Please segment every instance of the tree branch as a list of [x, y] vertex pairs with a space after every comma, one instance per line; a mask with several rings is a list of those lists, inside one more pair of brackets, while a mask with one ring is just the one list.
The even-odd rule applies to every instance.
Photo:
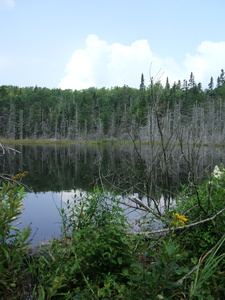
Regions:
[[140, 235], [144, 235], [148, 236], [153, 234], [164, 233], [172, 231], [181, 230], [189, 228], [194, 226], [208, 222], [213, 220], [219, 215], [225, 211], [225, 208], [224, 208], [218, 212], [212, 217], [196, 222], [188, 225], [175, 228], [167, 228], [153, 231], [147, 232], [139, 232], [135, 234]]

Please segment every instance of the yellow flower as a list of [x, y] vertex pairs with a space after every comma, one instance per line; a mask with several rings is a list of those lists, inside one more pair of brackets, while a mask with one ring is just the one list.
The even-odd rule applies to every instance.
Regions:
[[179, 215], [178, 213], [174, 213], [172, 216], [173, 218], [173, 222], [172, 220], [171, 225], [175, 226], [173, 227], [185, 226], [185, 222], [189, 221], [188, 220], [184, 215]]
[[13, 176], [10, 178], [14, 181], [18, 181], [25, 177], [26, 175], [27, 177], [28, 172], [26, 171], [22, 172], [24, 173], [19, 173], [14, 176]]

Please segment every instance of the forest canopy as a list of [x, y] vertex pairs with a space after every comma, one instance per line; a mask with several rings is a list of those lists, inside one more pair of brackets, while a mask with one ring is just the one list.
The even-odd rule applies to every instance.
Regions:
[[164, 86], [158, 81], [150, 80], [150, 84], [146, 87], [143, 73], [141, 77], [139, 90], [125, 85], [121, 87], [114, 87], [110, 89], [102, 88], [98, 89], [93, 87], [82, 90], [74, 90], [49, 89], [45, 87], [34, 87], [0, 86], [0, 102], [1, 106], [0, 117], [0, 138], [11, 139], [68, 139], [72, 140], [87, 139], [97, 140], [104, 139], [129, 139], [138, 137], [143, 140], [148, 140], [151, 134], [156, 134], [155, 128], [164, 123], [164, 131], [168, 136], [175, 131], [177, 122], [181, 122], [184, 128], [192, 124], [195, 131], [195, 137], [204, 127], [205, 139], [209, 142], [213, 132], [217, 134], [217, 142], [223, 142], [224, 130], [223, 120], [225, 116], [224, 102], [225, 98], [225, 77], [223, 68], [215, 85], [211, 76], [207, 89], [203, 90], [201, 83], [196, 83], [193, 72], [188, 80], [180, 81], [170, 85], [168, 78]]

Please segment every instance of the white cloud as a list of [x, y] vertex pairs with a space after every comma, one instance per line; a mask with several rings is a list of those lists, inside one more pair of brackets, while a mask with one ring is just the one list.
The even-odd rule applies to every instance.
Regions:
[[201, 82], [206, 88], [211, 76], [215, 78], [214, 82], [216, 83], [216, 79], [220, 74], [221, 69], [225, 69], [225, 41], [218, 42], [204, 41], [197, 47], [197, 53], [193, 55], [187, 53], [184, 62], [184, 66], [187, 73], [193, 72], [194, 75], [197, 82]]
[[[140, 40], [135, 42], [128, 46], [116, 43], [110, 45], [105, 41], [101, 40], [95, 35], [89, 35], [86, 40], [84, 49], [80, 49], [74, 52], [66, 68], [66, 76], [61, 79], [59, 86], [63, 89], [69, 88], [74, 89], [83, 89], [92, 86], [100, 88], [105, 87], [129, 85], [129, 86], [138, 87], [140, 83], [141, 74], [144, 73], [147, 85], [150, 80], [149, 75], [149, 69], [152, 62], [152, 77], [156, 74], [160, 68], [167, 64], [167, 60], [163, 61], [162, 59], [152, 52], [147, 40]], [[170, 64], [173, 65], [174, 63], [171, 59]]]
[[66, 74], [61, 80], [59, 86], [63, 89], [69, 88], [72, 89], [84, 89], [93, 86], [98, 88], [105, 87], [109, 88], [115, 86], [122, 86], [125, 84], [132, 87], [139, 87], [141, 74], [143, 73], [145, 77], [145, 84], [148, 85], [151, 77], [156, 77], [157, 73], [164, 74], [160, 79], [163, 84], [168, 76], [171, 83], [178, 80], [189, 79], [190, 73], [193, 72], [197, 83], [201, 82], [206, 88], [211, 76], [216, 77], [220, 74], [220, 70], [225, 66], [225, 42], [215, 43], [206, 41], [201, 43], [197, 49], [196, 54], [192, 55], [187, 53], [181, 66], [177, 64], [172, 57], [163, 58], [153, 52], [147, 40], [138, 40], [129, 45], [123, 45], [119, 43], [110, 44], [106, 41], [102, 40], [96, 35], [89, 35], [86, 40], [84, 49], [77, 50], [73, 53], [71, 58], [66, 67]]
[[10, 9], [14, 8], [15, 4], [15, 1], [11, 0], [0, 0], [0, 9], [5, 8], [9, 8]]

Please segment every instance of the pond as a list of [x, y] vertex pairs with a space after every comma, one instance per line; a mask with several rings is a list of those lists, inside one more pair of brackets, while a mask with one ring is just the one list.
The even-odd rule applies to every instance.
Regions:
[[[24, 209], [20, 221], [20, 229], [30, 224], [32, 229], [32, 242], [34, 246], [41, 242], [46, 242], [54, 236], [60, 235], [61, 218], [58, 210], [65, 206], [66, 201], [73, 199], [73, 195], [91, 191], [95, 188], [99, 187], [123, 197], [134, 194], [148, 205], [152, 205], [151, 199], [155, 199], [155, 203], [162, 206], [173, 198], [179, 190], [180, 184], [186, 183], [191, 178], [197, 178], [201, 180], [209, 173], [211, 173], [215, 165], [225, 164], [224, 148], [208, 147], [196, 147], [189, 145], [182, 148], [175, 145], [167, 146], [166, 154], [160, 145], [122, 144], [91, 145], [83, 143], [76, 143], [63, 145], [52, 144], [44, 146], [33, 146], [15, 145], [14, 148], [18, 150], [20, 154], [7, 153], [1, 157], [0, 168], [1, 174], [9, 174], [13, 175], [27, 170], [29, 174], [23, 181], [27, 188], [27, 193], [24, 199]], [[132, 220], [137, 218], [136, 211], [128, 210]]]

